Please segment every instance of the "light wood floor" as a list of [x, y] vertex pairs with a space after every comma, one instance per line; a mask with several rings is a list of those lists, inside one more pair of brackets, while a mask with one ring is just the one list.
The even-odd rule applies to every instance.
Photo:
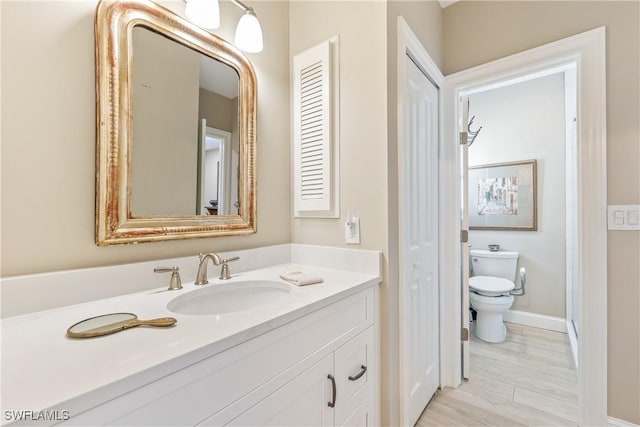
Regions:
[[470, 348], [470, 379], [456, 389], [446, 388], [437, 392], [417, 422], [416, 427], [440, 426], [575, 426], [577, 417], [577, 384], [568, 339], [566, 334], [514, 324], [507, 324], [507, 340], [499, 344], [491, 344], [478, 340], [472, 332]]

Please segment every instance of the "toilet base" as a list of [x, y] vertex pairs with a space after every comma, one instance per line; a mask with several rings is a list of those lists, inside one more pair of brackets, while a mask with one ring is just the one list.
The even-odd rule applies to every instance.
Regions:
[[478, 339], [491, 343], [500, 343], [505, 341], [507, 331], [503, 321], [502, 313], [482, 312], [478, 310], [476, 322], [475, 334]]

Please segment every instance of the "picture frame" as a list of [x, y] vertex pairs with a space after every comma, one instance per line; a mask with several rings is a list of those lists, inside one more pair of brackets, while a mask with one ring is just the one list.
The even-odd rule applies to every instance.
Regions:
[[533, 159], [520, 161], [473, 166], [469, 167], [468, 174], [469, 224], [471, 230], [494, 230], [537, 231], [537, 161]]

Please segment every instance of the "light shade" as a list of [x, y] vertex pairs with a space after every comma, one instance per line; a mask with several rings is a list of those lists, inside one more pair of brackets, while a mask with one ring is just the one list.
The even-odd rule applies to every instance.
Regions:
[[235, 37], [235, 43], [237, 47], [246, 52], [254, 53], [262, 51], [263, 47], [263, 43], [262, 30], [259, 22], [253, 11], [249, 8], [243, 15], [237, 25]]
[[195, 24], [203, 28], [210, 29], [218, 28], [220, 24], [220, 16], [218, 0], [187, 0], [185, 11], [186, 17]]

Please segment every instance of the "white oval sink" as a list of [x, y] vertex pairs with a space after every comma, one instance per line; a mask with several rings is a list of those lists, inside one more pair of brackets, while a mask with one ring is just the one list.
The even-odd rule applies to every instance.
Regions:
[[255, 309], [282, 303], [289, 299], [291, 290], [287, 284], [273, 281], [255, 280], [253, 281], [242, 281], [224, 284], [211, 284], [201, 289], [184, 294], [175, 298], [168, 303], [167, 308], [174, 313], [196, 315], [207, 315], [229, 313]]

